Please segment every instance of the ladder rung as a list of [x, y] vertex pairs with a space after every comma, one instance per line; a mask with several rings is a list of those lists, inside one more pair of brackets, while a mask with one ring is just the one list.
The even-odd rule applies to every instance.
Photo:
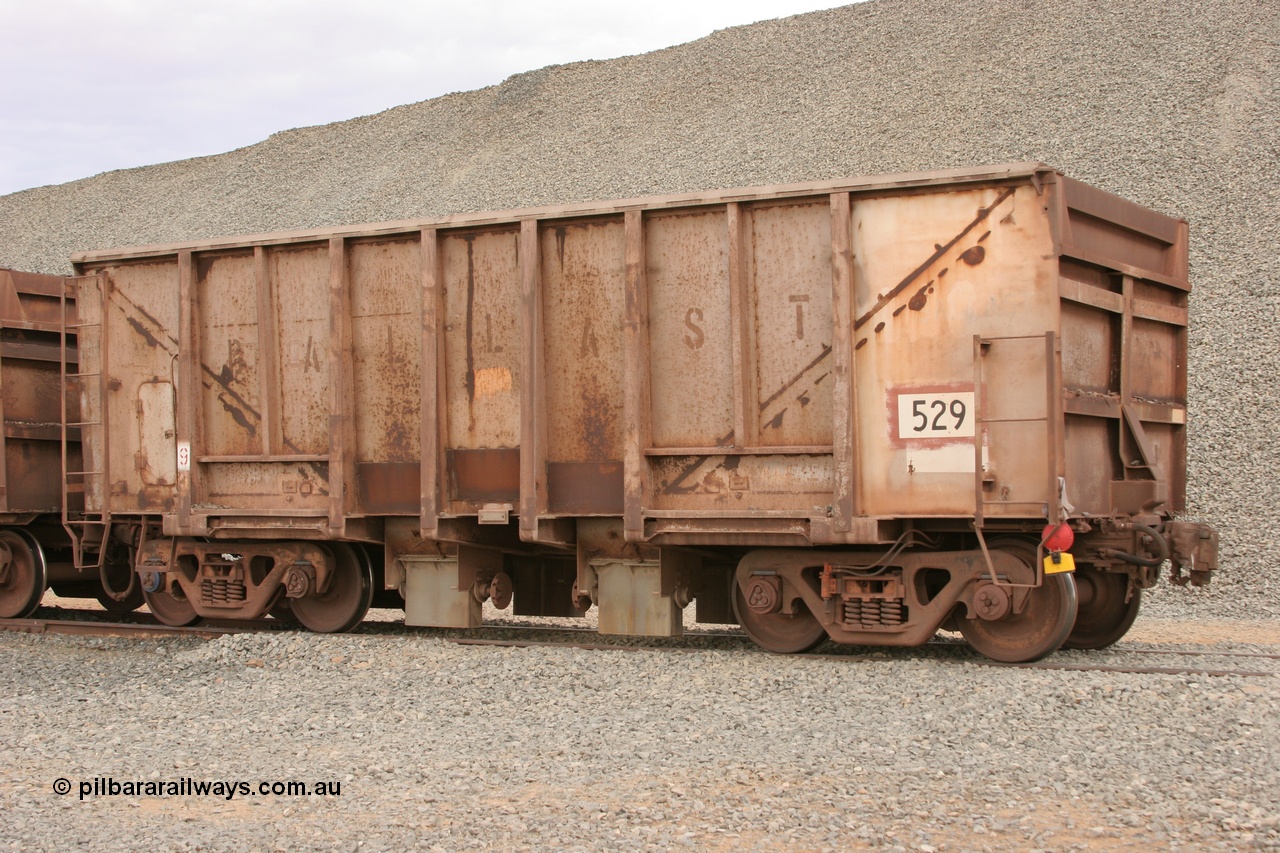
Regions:
[[[76, 569], [101, 568], [105, 560], [109, 513], [103, 513], [97, 518], [71, 519], [66, 511], [71, 496], [88, 496], [93, 489], [106, 489], [106, 465], [105, 461], [102, 470], [62, 471], [61, 491], [64, 499], [63, 526], [72, 541], [72, 562]], [[61, 437], [63, 457], [66, 461], [69, 443], [80, 440], [84, 428], [105, 427], [107, 405], [104, 370], [80, 370], [93, 365], [66, 364], [60, 372], [62, 394], [75, 393], [94, 399], [99, 395], [100, 420], [64, 422]], [[72, 342], [81, 330], [100, 330], [99, 335], [105, 332], [105, 317], [95, 322], [78, 322], [81, 318], [72, 314], [68, 298], [75, 291], [70, 287], [63, 295], [60, 351], [68, 357], [75, 352]], [[102, 296], [104, 310], [107, 304], [105, 291]], [[85, 336], [79, 335], [79, 343], [84, 344]]]

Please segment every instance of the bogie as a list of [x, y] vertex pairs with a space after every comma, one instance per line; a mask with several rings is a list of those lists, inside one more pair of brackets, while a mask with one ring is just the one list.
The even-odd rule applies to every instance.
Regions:
[[782, 653], [808, 651], [827, 637], [845, 644], [915, 646], [928, 641], [942, 627], [955, 625], [978, 652], [1000, 661], [1026, 661], [1040, 658], [1061, 646], [1075, 621], [1075, 587], [1070, 575], [1049, 575], [1037, 582], [1034, 544], [1008, 540], [995, 543], [986, 554], [980, 549], [965, 551], [902, 551], [886, 562], [879, 553], [782, 551], [757, 551], [742, 559], [735, 576], [735, 607], [746, 634], [764, 648]]

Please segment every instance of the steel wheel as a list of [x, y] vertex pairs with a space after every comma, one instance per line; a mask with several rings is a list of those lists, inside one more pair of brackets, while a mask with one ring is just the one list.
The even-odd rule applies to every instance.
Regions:
[[371, 564], [361, 551], [341, 542], [331, 546], [334, 562], [328, 590], [322, 596], [312, 592], [290, 602], [293, 614], [302, 625], [312, 631], [320, 633], [335, 633], [349, 631], [361, 622], [371, 605], [373, 594], [373, 573]]
[[290, 600], [282, 594], [268, 609], [268, 613], [276, 621], [286, 625], [297, 626], [298, 620], [293, 611]]
[[0, 533], [0, 618], [25, 618], [38, 608], [48, 585], [47, 570], [43, 552], [38, 542], [25, 531], [4, 528]]
[[99, 603], [107, 612], [118, 615], [123, 615], [135, 611], [145, 603], [145, 597], [139, 585], [135, 586], [125, 598], [117, 600], [102, 588], [98, 590], [95, 597]]
[[[1003, 662], [1028, 662], [1038, 660], [1058, 649], [1070, 633], [1075, 622], [1077, 607], [1076, 586], [1070, 573], [1046, 575], [1042, 587], [1031, 589], [1022, 612], [1017, 614], [1010, 612], [1002, 618], [990, 621], [979, 618], [957, 618], [960, 630], [968, 644], [988, 658]], [[1016, 556], [1028, 566], [1033, 566], [1036, 550], [1021, 543], [1010, 543], [999, 547]]]
[[[766, 602], [764, 607], [758, 600], [753, 605], [743, 593], [743, 586], [751, 587], [754, 580], [757, 584], [762, 579], [753, 577], [752, 572], [739, 567], [733, 582], [733, 606], [740, 625], [755, 643], [766, 650], [781, 654], [805, 653], [820, 645], [828, 636], [824, 628], [802, 600], [794, 601], [794, 614], [788, 615], [781, 612], [781, 602]], [[770, 592], [756, 588], [752, 592], [752, 598], [757, 600], [762, 592], [767, 596]], [[770, 608], [775, 612], [760, 612]]]
[[[193, 606], [185, 596], [178, 597], [163, 589], [153, 592], [147, 591], [145, 584], [143, 590], [143, 597], [148, 608], [158, 621], [164, 624], [177, 627], [192, 625], [200, 619]], [[175, 585], [180, 592], [181, 588]]]
[[1125, 601], [1130, 579], [1123, 573], [1107, 572], [1085, 567], [1076, 569], [1075, 576], [1079, 604], [1076, 622], [1063, 647], [1074, 649], [1100, 649], [1115, 643], [1124, 636], [1133, 624], [1139, 613], [1142, 590], [1134, 588], [1132, 597]]
[[114, 542], [100, 571], [100, 587], [96, 592], [96, 598], [106, 611], [115, 614], [124, 614], [134, 611], [145, 602], [140, 580], [133, 568], [129, 548]]

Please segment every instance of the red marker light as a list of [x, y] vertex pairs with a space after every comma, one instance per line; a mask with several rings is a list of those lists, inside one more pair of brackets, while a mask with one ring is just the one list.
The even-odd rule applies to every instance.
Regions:
[[1050, 552], [1061, 552], [1068, 551], [1074, 543], [1074, 532], [1065, 522], [1055, 525], [1047, 525], [1042, 533], [1042, 540], [1046, 549]]

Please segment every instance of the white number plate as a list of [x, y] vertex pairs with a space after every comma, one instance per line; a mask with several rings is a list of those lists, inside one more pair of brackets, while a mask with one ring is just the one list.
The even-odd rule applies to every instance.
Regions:
[[971, 438], [975, 436], [974, 392], [919, 393], [902, 393], [897, 396], [897, 408], [898, 438], [902, 440]]

